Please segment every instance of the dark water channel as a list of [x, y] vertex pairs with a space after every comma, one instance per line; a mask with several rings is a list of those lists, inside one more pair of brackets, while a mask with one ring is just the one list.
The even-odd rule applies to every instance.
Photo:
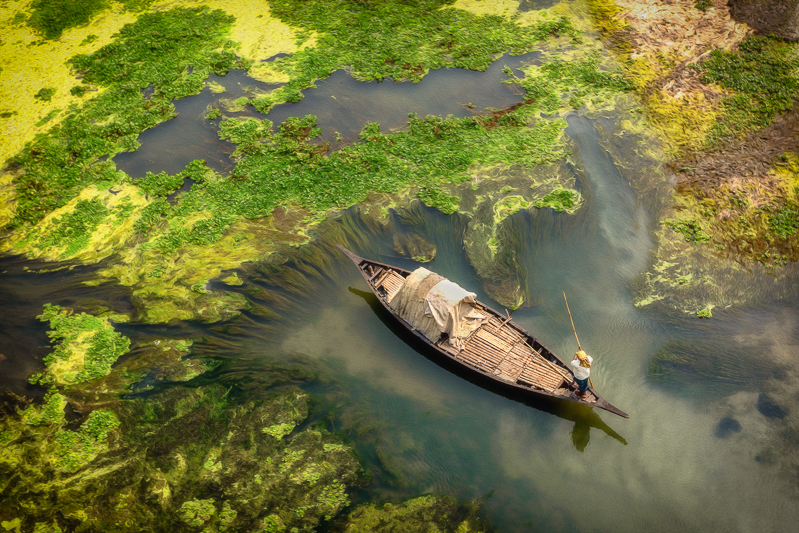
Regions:
[[[651, 217], [601, 145], [600, 122], [570, 115], [566, 133], [574, 142], [586, 174], [577, 185], [587, 202], [580, 217], [543, 210], [521, 211], [504, 222], [515, 237], [534, 305], [517, 310], [512, 317], [565, 359], [576, 349], [562, 294], [566, 290], [583, 346], [596, 358], [593, 380], [598, 391], [631, 415], [629, 421], [567, 403], [525, 400], [485, 388], [419, 350], [383, 313], [350, 262], [332, 248], [335, 242], [345, 243], [361, 255], [408, 267], [416, 264], [394, 253], [394, 235], [414, 235], [436, 244], [437, 256], [428, 267], [477, 292], [480, 299], [491, 302], [462, 248], [466, 217], [449, 216], [417, 204], [393, 214], [386, 227], [375, 223], [356, 206], [324, 223], [312, 242], [279, 268], [254, 264], [241, 269], [246, 284], [237, 290], [217, 283], [213, 289], [241, 291], [255, 307], [231, 322], [206, 326], [195, 324], [160, 326], [120, 325], [119, 329], [135, 341], [161, 337], [198, 337], [194, 355], [219, 357], [227, 361], [207, 379], [245, 378], [271, 362], [312, 364], [327, 381], [310, 389], [319, 393], [318, 410], [331, 409], [331, 427], [349, 434], [376, 478], [366, 492], [372, 499], [397, 501], [423, 493], [448, 494], [464, 500], [484, 500], [485, 515], [503, 531], [795, 531], [799, 509], [785, 472], [758, 455], [773, 431], [774, 409], [762, 400], [764, 382], [782, 379], [778, 371], [766, 376], [755, 372], [763, 359], [784, 359], [799, 346], [799, 313], [790, 305], [715, 313], [713, 320], [677, 319], [633, 307], [630, 283], [646, 266], [653, 245], [649, 235]], [[498, 76], [488, 92], [455, 81], [463, 72], [434, 73], [447, 81], [438, 87], [432, 74], [429, 85], [374, 83], [374, 101], [351, 89], [360, 86], [344, 73], [336, 73], [298, 104], [277, 107], [268, 118], [317, 113], [326, 136], [338, 131], [352, 138], [366, 121], [377, 120], [388, 129], [402, 126], [408, 112], [468, 115], [464, 102], [502, 107], [520, 99], [501, 84], [501, 60], [485, 75]], [[0, 264], [0, 350], [1, 388], [16, 388], [45, 352], [45, 328], [33, 318], [44, 302], [68, 304], [108, 299], [122, 311], [128, 303], [115, 289], [78, 287], [87, 271], [26, 274], [16, 259]], [[652, 356], [673, 342], [707, 346], [726, 356], [724, 368], [675, 365], [664, 379], [651, 375]], [[143, 135], [139, 169], [174, 172], [161, 165], [190, 142], [164, 134], [173, 151], [160, 152], [155, 129]], [[187, 113], [186, 132], [206, 128], [209, 140], [215, 126], [197, 122], [210, 100]], [[287, 302], [277, 318], [264, 318], [258, 307], [268, 308], [275, 294]], [[198, 149], [187, 161], [207, 154], [208, 144], [192, 141]], [[730, 368], [737, 372], [735, 380], [724, 379]], [[141, 162], [152, 156], [153, 167]]]

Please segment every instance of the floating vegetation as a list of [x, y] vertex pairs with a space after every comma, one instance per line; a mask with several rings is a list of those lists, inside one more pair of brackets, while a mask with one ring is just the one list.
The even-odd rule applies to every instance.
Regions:
[[516, 80], [524, 88], [528, 101], [534, 101], [543, 112], [551, 114], [566, 108], [578, 108], [587, 104], [595, 107], [600, 103], [605, 103], [613, 98], [616, 94], [633, 90], [635, 85], [625, 77], [624, 72], [620, 69], [605, 70], [601, 68], [602, 61], [599, 51], [594, 51], [583, 57], [569, 61], [555, 60], [538, 67], [532, 66], [527, 68], [525, 78]]
[[46, 115], [38, 122], [35, 125], [38, 127], [40, 127], [47, 123], [58, 115], [62, 110], [60, 109], [55, 109], [53, 110], [52, 110]]
[[44, 102], [50, 101], [57, 91], [53, 88], [43, 88], [35, 94], [34, 98]]
[[288, 84], [267, 96], [255, 99], [253, 103], [259, 111], [266, 112], [277, 103], [298, 101], [303, 98], [301, 91], [313, 86], [315, 80], [325, 78], [338, 69], [350, 68], [354, 78], [364, 81], [392, 78], [397, 81], [407, 78], [417, 83], [429, 70], [450, 67], [484, 70], [498, 57], [508, 51], [515, 56], [533, 50], [539, 42], [564, 35], [578, 40], [579, 34], [567, 18], [544, 21], [525, 27], [500, 15], [476, 15], [466, 11], [449, 7], [450, 0], [413, 0], [406, 2], [359, 2], [355, 0], [310, 0], [299, 4], [290, 0], [270, 0], [271, 12], [285, 23], [303, 29], [298, 42], [302, 42], [315, 32], [317, 36], [314, 46], [302, 49], [289, 56], [274, 61], [270, 68], [288, 78]]
[[[109, 7], [109, 2], [105, 0], [34, 0], [31, 4], [32, 14], [27, 20], [27, 24], [34, 28], [46, 39], [54, 40], [60, 38], [64, 30], [86, 24], [95, 16]], [[155, 0], [118, 0], [127, 10], [140, 11], [152, 4]], [[90, 35], [79, 44], [83, 45], [93, 42], [98, 36]]]
[[565, 211], [573, 207], [578, 200], [579, 194], [575, 191], [560, 189], [556, 189], [546, 195], [539, 201], [534, 204], [536, 208], [540, 209], [546, 207], [550, 207], [560, 212]]
[[[231, 50], [234, 45], [224, 37], [232, 20], [227, 14], [201, 7], [142, 14], [135, 23], [124, 26], [117, 41], [91, 54], [75, 56], [71, 61], [73, 67], [84, 74], [84, 84], [103, 86], [109, 88], [85, 103], [81, 109], [71, 108], [61, 122], [49, 132], [26, 145], [25, 150], [10, 159], [11, 167], [24, 169], [13, 178], [18, 192], [15, 219], [9, 225], [9, 229], [36, 223], [48, 213], [64, 205], [88, 185], [107, 179], [104, 166], [96, 161], [102, 156], [136, 148], [135, 138], [140, 132], [174, 116], [171, 99], [199, 92], [209, 72], [223, 74], [230, 68], [244, 66]], [[153, 96], [145, 101], [139, 90], [151, 84], [155, 87]]]
[[79, 200], [73, 210], [62, 217], [54, 219], [55, 230], [40, 237], [37, 241], [36, 246], [42, 249], [67, 245], [63, 255], [67, 256], [72, 255], [82, 249], [88, 244], [90, 235], [104, 218], [108, 214], [108, 210], [102, 202], [95, 198], [91, 200]]
[[108, 2], [104, 0], [35, 0], [31, 4], [32, 11], [31, 16], [27, 19], [27, 23], [34, 28], [46, 39], [58, 39], [65, 29], [85, 24], [94, 16], [108, 7]]
[[777, 235], [781, 237], [789, 237], [795, 234], [799, 231], [799, 208], [792, 202], [787, 205], [781, 206], [772, 212], [769, 218], [769, 223], [772, 231]]
[[43, 313], [36, 318], [42, 321], [49, 321], [51, 329], [47, 334], [53, 342], [57, 342], [52, 353], [45, 357], [44, 361], [47, 368], [45, 373], [34, 376], [31, 381], [42, 383], [73, 384], [97, 379], [109, 374], [111, 367], [120, 356], [128, 352], [130, 340], [116, 332], [107, 321], [84, 313], [74, 314], [56, 305], [45, 304]]
[[761, 129], [771, 125], [773, 118], [790, 110], [799, 96], [799, 78], [796, 73], [799, 68], [799, 57], [796, 45], [777, 38], [750, 36], [743, 40], [736, 51], [713, 50], [707, 59], [693, 66], [700, 72], [702, 83], [715, 83], [726, 89], [727, 93], [721, 101], [722, 117], [708, 135], [706, 146], [711, 147], [722, 145], [728, 138], [741, 135], [754, 129]]
[[[319, 133], [314, 116], [307, 116], [301, 119], [293, 118], [281, 125], [277, 133], [271, 133], [268, 122], [228, 119], [220, 124], [220, 136], [238, 143], [239, 162], [229, 178], [195, 179], [196, 183], [174, 207], [168, 208], [162, 203], [146, 212], [147, 221], [164, 214], [169, 222], [169, 229], [154, 238], [153, 244], [164, 254], [172, 254], [185, 244], [212, 244], [220, 239], [229, 226], [240, 218], [258, 218], [271, 214], [276, 207], [294, 203], [314, 214], [345, 207], [364, 200], [370, 192], [395, 193], [410, 186], [417, 186], [417, 196], [430, 205], [452, 214], [457, 208], [460, 199], [443, 192], [440, 186], [450, 183], [455, 184], [471, 180], [469, 169], [475, 165], [514, 164], [529, 166], [553, 161], [562, 156], [561, 139], [564, 122], [539, 120], [530, 128], [525, 124], [498, 128], [486, 128], [478, 118], [466, 118], [410, 117], [408, 133], [382, 134], [376, 124], [367, 125], [362, 132], [363, 143], [349, 146], [326, 155], [324, 146], [309, 142]], [[182, 180], [151, 176], [146, 186], [154, 196], [157, 192], [149, 183], [168, 183], [175, 188]], [[181, 176], [195, 178], [208, 170], [199, 162], [193, 162]], [[524, 118], [530, 109], [523, 106], [514, 111]], [[196, 213], [204, 213], [206, 217], [187, 223]], [[146, 227], [155, 228], [149, 221]]]
[[665, 225], [682, 234], [687, 242], [694, 243], [708, 242], [712, 238], [704, 232], [701, 225], [696, 220], [681, 220], [675, 221], [669, 220], [664, 222]]

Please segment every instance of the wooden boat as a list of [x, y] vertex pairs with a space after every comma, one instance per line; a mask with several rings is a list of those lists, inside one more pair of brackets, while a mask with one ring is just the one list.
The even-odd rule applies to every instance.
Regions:
[[365, 259], [339, 245], [339, 249], [355, 263], [369, 287], [386, 310], [410, 331], [441, 355], [467, 368], [501, 384], [537, 395], [552, 397], [600, 408], [626, 418], [630, 416], [609, 403], [590, 387], [582, 399], [576, 395], [576, 384], [570, 367], [525, 330], [493, 309], [480, 302], [472, 305], [489, 319], [468, 336], [460, 350], [450, 345], [443, 337], [434, 343], [398, 314], [389, 304], [412, 272], [390, 265]]

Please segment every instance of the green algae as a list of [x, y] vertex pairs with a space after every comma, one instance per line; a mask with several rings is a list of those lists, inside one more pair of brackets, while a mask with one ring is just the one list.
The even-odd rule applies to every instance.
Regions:
[[589, 50], [584, 56], [566, 60], [555, 59], [540, 66], [531, 66], [524, 69], [525, 75], [524, 79], [511, 78], [523, 87], [528, 101], [534, 101], [541, 111], [550, 114], [564, 110], [588, 105], [594, 108], [612, 101], [615, 95], [634, 90], [634, 85], [627, 78], [624, 71], [618, 67], [605, 70], [600, 52]]
[[696, 243], [706, 242], [711, 240], [711, 237], [704, 232], [700, 223], [695, 220], [668, 220], [663, 223], [676, 231], [682, 234], [687, 242]]
[[[315, 215], [361, 202], [372, 192], [396, 194], [411, 185], [417, 185], [417, 197], [447, 213], [455, 212], [459, 198], [443, 192], [442, 185], [470, 181], [470, 168], [476, 165], [516, 164], [528, 167], [555, 160], [563, 155], [560, 138], [565, 124], [561, 121], [538, 120], [529, 128], [525, 121], [503, 127], [486, 127], [479, 119], [467, 118], [410, 117], [408, 132], [383, 134], [376, 125], [367, 125], [362, 133], [363, 143], [346, 147], [327, 155], [311, 140], [319, 133], [314, 116], [292, 119], [281, 125], [277, 133], [271, 133], [268, 121], [246, 120], [226, 120], [221, 123], [219, 136], [237, 143], [238, 164], [227, 181], [214, 174], [197, 161], [173, 180], [163, 175], [156, 179], [175, 187], [190, 175], [197, 183], [171, 207], [162, 201], [147, 206], [136, 228], [152, 234], [151, 245], [163, 255], [173, 254], [186, 245], [209, 245], [219, 241], [231, 225], [243, 218], [252, 219], [270, 215], [277, 208], [293, 203]], [[522, 106], [513, 112], [524, 118], [529, 109]], [[150, 194], [164, 196], [168, 191], [149, 188]], [[197, 178], [197, 172], [206, 172], [204, 180]]]
[[181, 520], [190, 527], [194, 528], [198, 528], [203, 526], [216, 515], [215, 499], [211, 498], [206, 500], [193, 500], [184, 502], [179, 511]]
[[293, 424], [284, 423], [282, 424], [277, 424], [267, 427], [263, 428], [263, 432], [270, 435], [278, 440], [282, 439], [284, 436], [290, 434], [294, 428]]
[[89, 237], [105, 218], [109, 211], [99, 199], [95, 198], [91, 200], [78, 200], [74, 210], [54, 220], [55, 229], [36, 239], [34, 246], [44, 250], [54, 247], [65, 247], [62, 256], [71, 256], [85, 248], [89, 243]]
[[40, 127], [44, 125], [57, 116], [63, 109], [55, 109], [47, 113], [40, 121], [35, 124], [36, 127]]
[[268, 96], [256, 99], [253, 103], [259, 111], [266, 112], [277, 103], [299, 101], [302, 97], [301, 91], [313, 86], [315, 80], [326, 78], [336, 70], [347, 67], [355, 78], [363, 81], [380, 80], [390, 77], [395, 80], [408, 79], [417, 82], [432, 69], [451, 67], [484, 70], [498, 57], [508, 51], [515, 55], [533, 50], [542, 41], [563, 36], [579, 39], [578, 33], [567, 18], [540, 22], [527, 27], [499, 15], [479, 16], [463, 10], [447, 7], [451, 0], [410, 0], [406, 2], [373, 2], [314, 0], [298, 3], [287, 0], [270, 0], [271, 13], [287, 24], [318, 34], [315, 45], [273, 62], [271, 69], [288, 77], [288, 83]]
[[73, 314], [68, 310], [56, 305], [45, 304], [43, 313], [36, 318], [42, 321], [49, 321], [51, 329], [47, 334], [53, 342], [57, 342], [52, 353], [45, 357], [44, 361], [48, 370], [38, 378], [39, 383], [53, 381], [59, 384], [73, 384], [98, 379], [108, 374], [112, 366], [120, 356], [128, 352], [130, 340], [116, 332], [107, 320], [100, 319], [85, 313]]
[[727, 93], [721, 102], [722, 116], [709, 133], [705, 143], [707, 147], [718, 147], [733, 137], [738, 137], [752, 130], [768, 127], [776, 116], [790, 111], [799, 95], [799, 55], [796, 44], [786, 42], [778, 38], [750, 36], [743, 40], [736, 51], [714, 50], [710, 53], [709, 58], [694, 66], [701, 74], [700, 80], [705, 84], [715, 83], [726, 89]]
[[[103, 165], [97, 162], [101, 156], [135, 148], [135, 138], [140, 132], [174, 116], [171, 99], [200, 92], [204, 80], [211, 71], [222, 74], [234, 66], [244, 66], [230, 49], [235, 45], [224, 38], [233, 19], [220, 11], [211, 11], [206, 8], [184, 8], [141, 15], [136, 22], [123, 27], [115, 41], [91, 54], [72, 57], [71, 66], [83, 74], [83, 83], [108, 88], [97, 96], [85, 102], [82, 107], [70, 106], [61, 122], [45, 134], [28, 143], [23, 151], [9, 160], [11, 167], [25, 171], [14, 176], [17, 193], [17, 203], [14, 220], [6, 227], [13, 229], [25, 224], [33, 224], [55, 209], [66, 204], [89, 184], [107, 180]], [[151, 84], [155, 87], [151, 99], [145, 100], [139, 91]]]
[[35, 99], [45, 102], [50, 101], [57, 91], [53, 88], [43, 88], [37, 92], [34, 96]]
[[536, 208], [540, 209], [545, 207], [549, 207], [559, 212], [570, 210], [580, 201], [580, 196], [577, 191], [562, 189], [556, 189], [551, 192], [547, 193], [542, 199], [534, 204]]
[[51, 388], [45, 396], [41, 407], [28, 406], [27, 408], [19, 412], [25, 423], [31, 426], [35, 426], [61, 424], [64, 420], [64, 409], [67, 403], [66, 397], [58, 393], [56, 388]]

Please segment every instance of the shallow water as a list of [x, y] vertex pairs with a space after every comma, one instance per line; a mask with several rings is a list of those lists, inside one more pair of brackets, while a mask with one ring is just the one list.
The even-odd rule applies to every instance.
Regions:
[[[210, 379], [257, 374], [260, 364], [311, 360], [330, 383], [310, 386], [320, 397], [319, 411], [331, 410], [333, 428], [349, 434], [377, 478], [365, 491], [369, 498], [399, 500], [426, 492], [483, 500], [486, 517], [504, 531], [793, 531], [799, 516], [799, 505], [788, 488], [792, 480], [775, 465], [760, 460], [763, 442], [752, 437], [773, 422], [756, 407], [760, 392], [785, 377], [778, 370], [790, 367], [799, 338], [796, 308], [787, 305], [715, 313], [711, 321], [672, 318], [633, 307], [630, 283], [644, 269], [653, 245], [649, 236], [650, 216], [601, 145], [600, 123], [572, 114], [566, 134], [574, 141], [585, 172], [578, 185], [587, 203], [576, 216], [543, 210], [517, 213], [504, 222], [515, 237], [532, 305], [513, 312], [513, 318], [566, 360], [576, 347], [561, 292], [566, 291], [583, 347], [596, 358], [592, 380], [600, 393], [632, 416], [629, 420], [569, 403], [517, 397], [483, 386], [456, 369], [440, 366], [432, 355], [420, 350], [377, 304], [352, 264], [331, 245], [340, 241], [361, 255], [411, 268], [416, 264], [392, 252], [394, 234], [416, 234], [436, 245], [437, 256], [428, 267], [477, 292], [480, 300], [491, 303], [462, 249], [466, 217], [448, 216], [416, 204], [393, 215], [386, 227], [374, 223], [356, 206], [322, 225], [313, 242], [278, 269], [257, 264], [241, 270], [247, 284], [238, 290], [259, 307], [270, 293], [282, 295], [288, 302], [275, 321], [250, 311], [227, 323], [206, 326], [186, 323], [163, 326], [118, 325], [134, 342], [159, 337], [199, 338], [194, 353], [228, 359]], [[26, 274], [18, 260], [8, 258], [0, 267], [0, 315], [1, 388], [25, 391], [24, 381], [46, 351], [45, 326], [34, 319], [44, 302], [91, 307], [93, 299], [109, 301], [122, 312], [129, 305], [122, 289], [80, 287], [89, 269], [43, 274]], [[469, 113], [457, 98], [432, 91], [416, 99], [425, 84], [373, 84], [380, 97], [337, 99], [355, 113], [321, 118], [322, 129], [355, 135], [363, 121], [378, 120], [388, 128], [401, 124], [408, 112]], [[712, 368], [704, 374], [689, 367], [676, 369], [672, 376], [656, 380], [650, 373], [651, 358], [672, 341], [700, 342], [726, 355], [741, 376], [720, 383]], [[324, 107], [329, 97], [354, 91], [351, 78], [340, 72], [322, 83], [300, 103], [283, 108], [305, 114]], [[154, 128], [138, 153], [162, 164], [175, 152], [160, 152]], [[194, 131], [207, 102], [188, 113], [187, 131]], [[718, 431], [720, 421], [734, 415], [742, 431]], [[285, 289], [289, 270], [301, 279], [299, 292]], [[756, 373], [762, 361], [770, 361], [776, 372], [770, 377]], [[141, 161], [138, 169], [176, 171]], [[274, 121], [283, 112], [279, 106], [268, 117]], [[399, 91], [390, 95], [379, 93], [386, 87]]]

